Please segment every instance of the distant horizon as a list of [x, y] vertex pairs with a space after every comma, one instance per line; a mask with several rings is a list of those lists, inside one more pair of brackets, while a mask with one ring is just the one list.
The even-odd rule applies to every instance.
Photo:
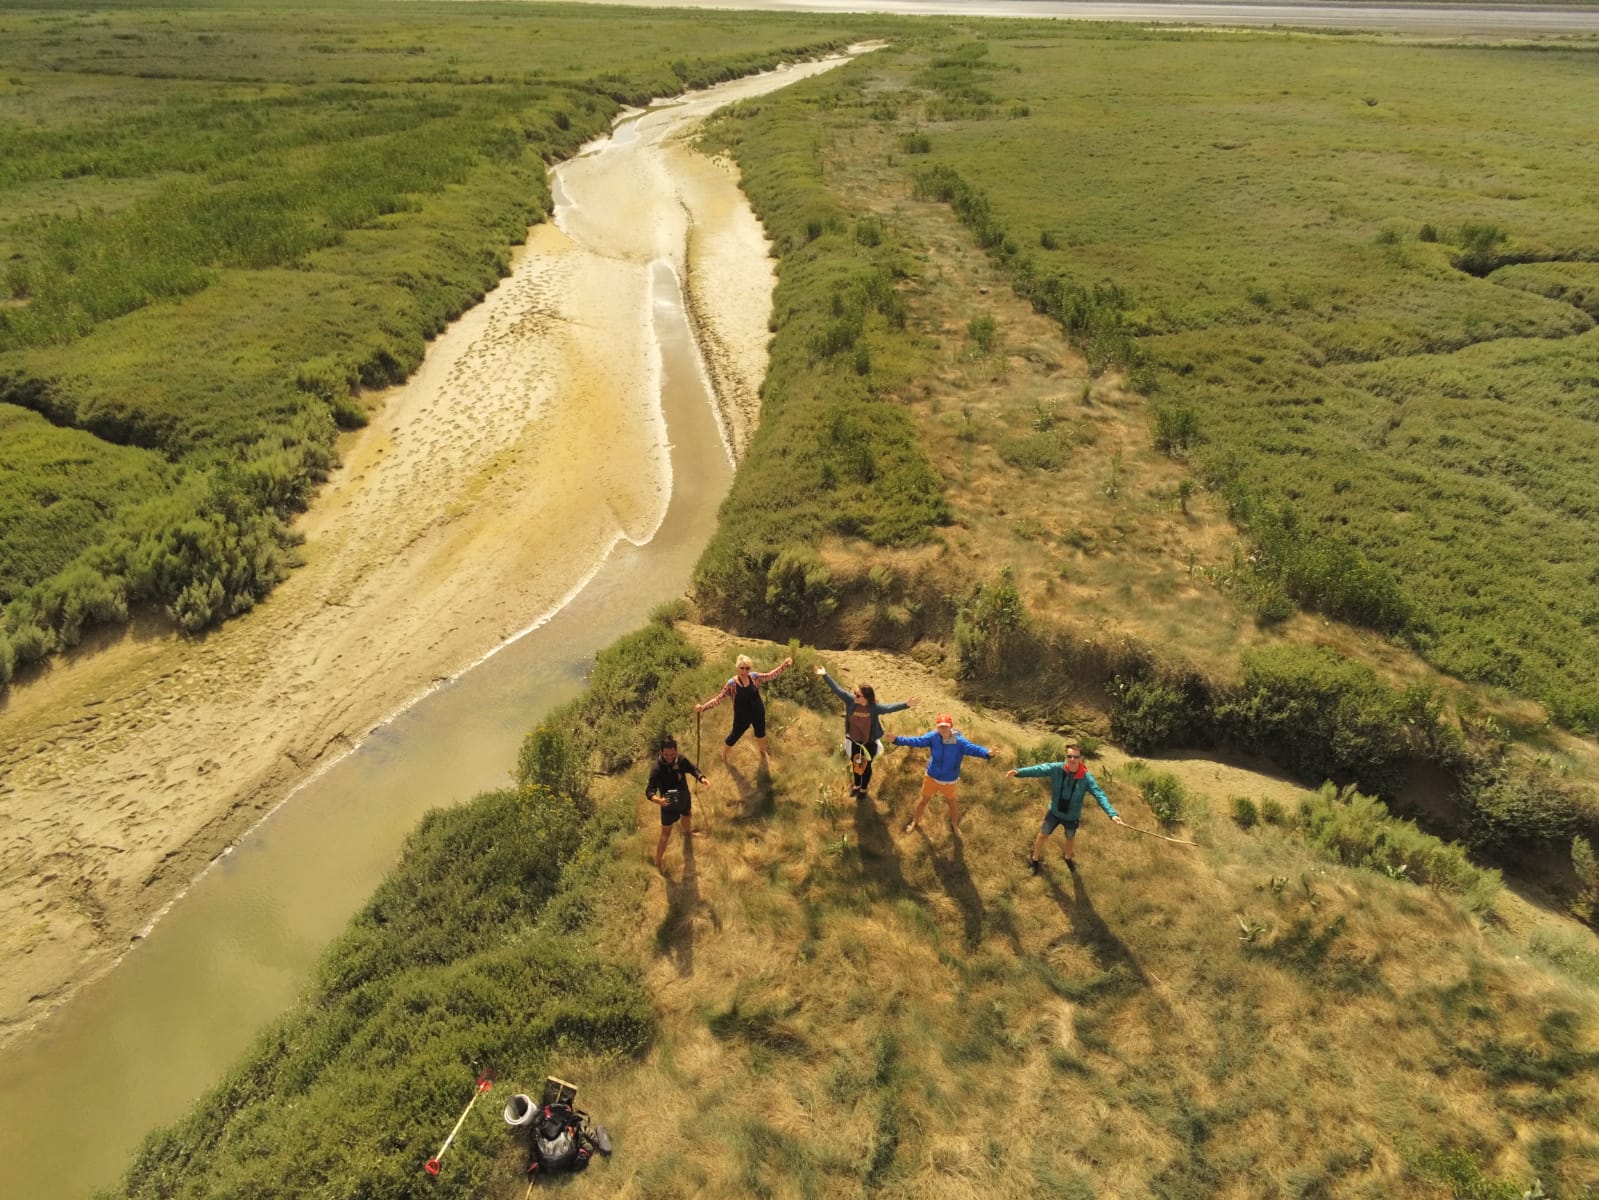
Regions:
[[1026, 18], [1048, 17], [1086, 21], [1163, 22], [1191, 25], [1321, 28], [1391, 32], [1538, 36], [1599, 33], [1599, 3], [1474, 4], [1453, 2], [1389, 4], [1374, 0], [1322, 0], [1301, 4], [1270, 0], [1006, 0], [686, 0], [588, 0], [630, 6], [802, 12], [825, 14], [871, 13], [902, 15]]

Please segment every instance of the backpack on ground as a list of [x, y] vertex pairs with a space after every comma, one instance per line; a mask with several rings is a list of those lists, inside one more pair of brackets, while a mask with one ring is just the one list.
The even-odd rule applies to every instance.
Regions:
[[581, 1170], [587, 1167], [591, 1153], [582, 1136], [586, 1115], [562, 1103], [543, 1105], [533, 1125], [533, 1159], [529, 1172], [571, 1170]]

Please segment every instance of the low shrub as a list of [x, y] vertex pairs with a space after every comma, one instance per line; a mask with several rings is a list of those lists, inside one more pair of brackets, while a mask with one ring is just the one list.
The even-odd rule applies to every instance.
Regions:
[[1182, 822], [1187, 814], [1189, 799], [1188, 792], [1175, 775], [1164, 771], [1142, 779], [1139, 786], [1142, 796], [1161, 825], [1170, 826]]
[[559, 795], [569, 796], [582, 808], [587, 800], [589, 783], [588, 756], [564, 726], [547, 722], [540, 725], [526, 735], [522, 744], [514, 777], [522, 787], [538, 787]]
[[831, 615], [838, 602], [832, 586], [831, 571], [815, 551], [807, 547], [790, 545], [779, 551], [766, 571], [765, 604], [769, 611], [790, 627], [813, 625]]
[[1112, 738], [1132, 753], [1146, 753], [1181, 745], [1207, 745], [1211, 740], [1211, 692], [1204, 680], [1194, 674], [1149, 673], [1115, 677], [1110, 684]]
[[1307, 798], [1300, 808], [1299, 821], [1310, 842], [1335, 861], [1459, 895], [1473, 911], [1487, 911], [1500, 889], [1500, 873], [1471, 864], [1461, 845], [1441, 840], [1418, 829], [1413, 822], [1392, 817], [1383, 802], [1349, 787], [1340, 789], [1329, 783]]
[[1370, 668], [1345, 660], [1328, 649], [1282, 646], [1248, 652], [1243, 659], [1244, 676], [1239, 688], [1216, 701], [1215, 717], [1228, 742], [1269, 757], [1310, 782], [1354, 782], [1370, 792], [1396, 787], [1403, 777], [1402, 763], [1425, 730], [1437, 723], [1438, 699], [1427, 689], [1392, 690], [1380, 681]]
[[1175, 459], [1182, 459], [1191, 448], [1203, 440], [1197, 412], [1191, 405], [1171, 402], [1157, 402], [1152, 407], [1154, 423], [1154, 441], [1157, 449]]
[[1006, 567], [994, 582], [976, 588], [957, 614], [954, 633], [961, 674], [963, 678], [1002, 678], [1011, 673], [1018, 653], [1027, 641], [1028, 616], [1010, 568]]
[[1592, 836], [1597, 821], [1593, 803], [1582, 791], [1547, 768], [1534, 763], [1513, 763], [1503, 759], [1471, 770], [1462, 778], [1459, 792], [1463, 840], [1476, 851], [1500, 857], [1566, 851], [1576, 835]]

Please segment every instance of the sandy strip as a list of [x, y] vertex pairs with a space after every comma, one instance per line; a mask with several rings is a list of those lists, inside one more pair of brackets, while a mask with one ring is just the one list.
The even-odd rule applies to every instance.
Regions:
[[683, 279], [731, 450], [742, 451], [757, 418], [757, 389], [765, 371], [773, 274], [763, 234], [728, 167], [687, 150], [683, 140], [706, 114], [731, 100], [761, 94], [832, 65], [811, 63], [722, 86], [628, 118], [622, 135], [561, 168], [558, 224], [536, 227], [507, 281], [436, 341], [415, 378], [386, 397], [380, 416], [343, 446], [344, 462], [305, 521], [307, 563], [254, 612], [197, 641], [146, 630], [57, 665], [41, 680], [12, 690], [0, 715], [0, 948], [0, 1042], [21, 1032], [118, 958], [203, 867], [316, 770], [324, 769], [397, 711], [548, 614], [583, 581], [617, 539], [648, 540], [664, 513], [670, 486], [658, 400], [659, 356], [651, 335], [651, 263], [666, 259]]

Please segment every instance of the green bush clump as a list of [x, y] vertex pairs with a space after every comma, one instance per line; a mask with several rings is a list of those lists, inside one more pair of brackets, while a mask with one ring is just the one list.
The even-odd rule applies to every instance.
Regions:
[[1111, 735], [1131, 753], [1146, 753], [1183, 745], [1208, 745], [1212, 741], [1211, 690], [1204, 680], [1193, 674], [1163, 674], [1153, 670], [1136, 674], [1118, 675], [1111, 680], [1108, 689], [1111, 701]]
[[1418, 829], [1413, 822], [1392, 817], [1381, 800], [1362, 794], [1352, 786], [1341, 789], [1329, 783], [1307, 798], [1300, 808], [1299, 821], [1310, 842], [1336, 861], [1459, 895], [1474, 912], [1490, 909], [1501, 884], [1499, 872], [1472, 864], [1459, 844], [1441, 840]]
[[1020, 653], [1028, 643], [1028, 617], [1010, 568], [1006, 566], [994, 583], [978, 586], [957, 613], [954, 632], [961, 673], [964, 678], [1004, 678], [1017, 666]]
[[703, 657], [679, 632], [666, 624], [653, 622], [615, 642], [596, 657], [587, 693], [552, 716], [548, 726], [565, 730], [571, 746], [560, 754], [585, 763], [592, 752], [601, 770], [616, 771], [653, 754], [663, 734], [682, 735], [681, 715], [705, 696], [694, 694], [707, 685], [699, 669]]
[[1383, 684], [1371, 669], [1319, 648], [1281, 646], [1247, 652], [1243, 660], [1243, 679], [1237, 690], [1217, 700], [1214, 717], [1228, 742], [1268, 756], [1309, 781], [1354, 782], [1370, 792], [1394, 788], [1402, 780], [1404, 759], [1424, 747], [1438, 716], [1438, 699], [1430, 690], [1419, 688], [1396, 691]]
[[1173, 826], [1183, 821], [1187, 813], [1189, 798], [1187, 791], [1175, 775], [1165, 772], [1159, 772], [1140, 780], [1140, 791], [1155, 817], [1164, 826]]
[[1464, 1200], [1524, 1200], [1536, 1194], [1541, 1194], [1541, 1188], [1536, 1192], [1524, 1191], [1520, 1186], [1508, 1181], [1494, 1180], [1484, 1174], [1475, 1157], [1466, 1149], [1453, 1148], [1428, 1151], [1417, 1162], [1417, 1171], [1423, 1178], [1450, 1187], [1453, 1195]]
[[839, 603], [832, 587], [831, 571], [814, 550], [800, 546], [786, 546], [777, 553], [766, 573], [765, 605], [788, 629], [814, 625], [831, 614]]
[[564, 726], [545, 722], [527, 734], [523, 740], [514, 777], [524, 787], [542, 788], [554, 794], [569, 796], [582, 808], [588, 799], [589, 777], [587, 755]]
[[990, 313], [972, 317], [968, 323], [968, 335], [978, 353], [986, 355], [993, 352], [997, 334], [996, 321]]
[[1001, 459], [1008, 465], [1019, 469], [1057, 472], [1067, 467], [1072, 455], [1071, 444], [1064, 430], [1052, 429], [1031, 432], [1018, 437], [1007, 437], [1000, 439], [995, 448]]
[[1202, 436], [1198, 414], [1191, 405], [1174, 402], [1158, 402], [1153, 405], [1154, 423], [1154, 440], [1157, 448], [1174, 459], [1184, 458], [1188, 451], [1202, 440]]
[[1254, 801], [1246, 796], [1236, 795], [1230, 798], [1229, 804], [1232, 818], [1239, 827], [1247, 829], [1255, 826], [1260, 820], [1260, 812]]
[[[1250, 567], [1262, 584], [1261, 594], [1288, 596], [1305, 607], [1342, 620], [1390, 634], [1402, 634], [1418, 621], [1418, 612], [1393, 573], [1326, 528], [1307, 528], [1293, 508], [1263, 506], [1235, 489], [1229, 495], [1233, 516], [1247, 529], [1257, 549]], [[1279, 621], [1286, 613], [1271, 612], [1269, 606], [1261, 610]]]
[[1543, 854], [1567, 848], [1578, 834], [1591, 837], [1599, 824], [1599, 814], [1590, 795], [1540, 764], [1500, 761], [1478, 765], [1464, 774], [1459, 791], [1463, 838], [1475, 851], [1496, 856]]

